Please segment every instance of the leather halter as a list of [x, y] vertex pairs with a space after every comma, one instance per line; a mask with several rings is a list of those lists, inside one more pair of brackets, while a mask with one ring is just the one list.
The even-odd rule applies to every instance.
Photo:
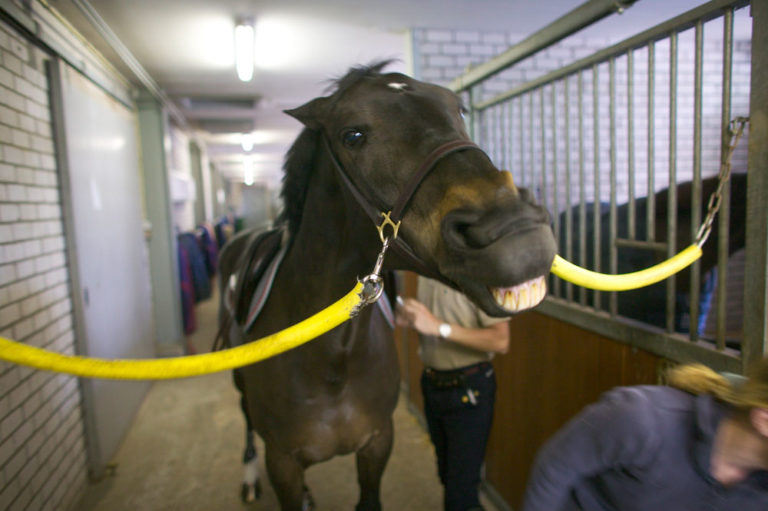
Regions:
[[[410, 178], [389, 212], [381, 211], [373, 205], [360, 191], [351, 180], [337, 159], [326, 136], [322, 135], [323, 141], [334, 165], [346, 186], [358, 203], [378, 228], [382, 228], [383, 224], [390, 224], [395, 230], [395, 234], [405, 210], [422, 181], [441, 159], [455, 152], [468, 149], [478, 150], [488, 157], [481, 148], [469, 140], [454, 140], [439, 146], [428, 155]], [[406, 259], [416, 268], [419, 273], [431, 278], [440, 278], [439, 272], [425, 263], [402, 238], [395, 236], [394, 240], [390, 247], [402, 258]]]

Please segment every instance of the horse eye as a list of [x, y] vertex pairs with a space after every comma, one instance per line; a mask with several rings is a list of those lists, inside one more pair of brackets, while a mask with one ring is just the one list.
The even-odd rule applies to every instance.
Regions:
[[344, 145], [351, 148], [361, 143], [365, 139], [365, 135], [360, 131], [355, 129], [351, 129], [344, 132], [342, 137]]
[[467, 110], [466, 108], [460, 106], [459, 113], [462, 119], [464, 119], [466, 118]]

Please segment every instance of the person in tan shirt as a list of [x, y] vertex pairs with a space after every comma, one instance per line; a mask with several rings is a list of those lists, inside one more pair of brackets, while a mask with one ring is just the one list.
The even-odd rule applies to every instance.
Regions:
[[494, 371], [490, 361], [496, 353], [505, 353], [509, 345], [509, 319], [489, 317], [463, 294], [434, 280], [419, 277], [417, 299], [407, 298], [397, 307], [396, 316], [398, 325], [412, 327], [419, 333], [419, 355], [425, 367], [421, 377], [421, 386], [430, 437], [436, 452], [439, 476], [444, 489], [444, 511], [457, 511], [482, 510], [479, 500], [478, 488], [485, 449], [492, 422], [496, 387]]

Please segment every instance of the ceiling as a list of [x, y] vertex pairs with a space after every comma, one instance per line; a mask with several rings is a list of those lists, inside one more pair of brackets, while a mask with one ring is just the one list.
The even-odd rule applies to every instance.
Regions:
[[[261, 0], [47, 0], [56, 9], [131, 80], [137, 79], [83, 13], [83, 9], [93, 9], [182, 113], [204, 144], [210, 159], [226, 178], [242, 180], [244, 152], [240, 144], [240, 132], [253, 131], [256, 146], [248, 152], [257, 172], [257, 182], [278, 183], [283, 155], [300, 129], [299, 123], [282, 112], [323, 94], [331, 79], [341, 75], [351, 66], [383, 58], [399, 59], [390, 69], [408, 72], [410, 68], [408, 28], [456, 28], [521, 34], [521, 39], [582, 4], [584, 0], [390, 0], [383, 2], [372, 0]], [[606, 38], [621, 39], [699, 4], [704, 0], [641, 0], [620, 16], [613, 16], [588, 29]], [[254, 78], [249, 82], [239, 82], [234, 69], [233, 27], [238, 16], [252, 16], [256, 23], [256, 60]]]

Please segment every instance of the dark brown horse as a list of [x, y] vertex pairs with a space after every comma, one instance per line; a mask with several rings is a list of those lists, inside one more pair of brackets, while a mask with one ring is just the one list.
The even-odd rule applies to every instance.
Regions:
[[[547, 212], [533, 203], [527, 191], [515, 187], [508, 172], [498, 170], [483, 152], [468, 141], [459, 98], [447, 89], [418, 81], [398, 73], [382, 74], [383, 62], [369, 67], [354, 68], [336, 83], [333, 93], [286, 112], [303, 123], [304, 128], [287, 155], [282, 196], [285, 207], [277, 221], [286, 231], [287, 251], [274, 279], [274, 288], [251, 329], [222, 305], [220, 317], [230, 345], [249, 342], [303, 320], [339, 299], [351, 289], [357, 278], [370, 273], [382, 245], [375, 226], [377, 212], [391, 212], [392, 221], [403, 219], [395, 244], [386, 255], [384, 270], [405, 269], [431, 275], [463, 291], [490, 315], [505, 316], [537, 304], [521, 297], [531, 284], [542, 285], [556, 250]], [[304, 469], [337, 455], [355, 452], [360, 490], [358, 510], [380, 510], [379, 484], [393, 444], [392, 414], [398, 397], [399, 373], [392, 333], [379, 307], [369, 306], [353, 319], [301, 347], [237, 371], [236, 380], [243, 393], [248, 424], [265, 440], [267, 472], [284, 511], [307, 509], [312, 501], [304, 482]], [[221, 255], [221, 278], [225, 288], [254, 241], [256, 234], [248, 233], [235, 237]], [[237, 274], [243, 288], [250, 274]], [[386, 236], [393, 236], [394, 229], [386, 227]]]
[[[635, 290], [618, 293], [618, 314], [662, 328], [666, 327], [666, 283], [662, 282]], [[732, 254], [745, 246], [745, 233], [747, 177], [744, 173], [734, 173], [730, 178], [729, 223], [728, 253]], [[585, 206], [585, 235], [583, 240], [579, 238], [580, 206], [572, 208], [571, 252], [572, 258], [576, 263], [595, 270], [594, 245], [594, 204], [590, 203]], [[676, 206], [675, 214], [677, 226], [675, 251], [679, 252], [692, 243], [693, 183], [689, 181], [677, 184]], [[666, 253], [642, 248], [621, 246], [617, 252], [617, 273], [627, 273], [645, 269], [666, 259]], [[668, 240], [669, 194], [668, 188], [656, 192], [654, 199], [653, 240], [664, 243]], [[610, 258], [610, 221], [609, 204], [601, 204], [599, 239], [601, 270], [605, 272], [608, 267]], [[718, 249], [720, 233], [716, 222], [708, 240], [703, 246], [699, 269], [701, 280], [717, 263]], [[636, 200], [634, 217], [636, 225], [635, 239], [644, 240], [649, 238], [645, 221], [648, 207], [647, 196]], [[709, 197], [717, 189], [719, 178], [715, 176], [701, 181], [700, 218], [706, 218]], [[686, 303], [691, 286], [691, 272], [687, 268], [674, 276], [679, 302]], [[629, 205], [625, 203], [616, 207], [617, 238], [629, 239], [628, 227]], [[685, 307], [678, 306], [676, 310], [675, 331], [688, 331], [683, 318], [688, 312]], [[560, 238], [561, 256], [566, 254], [566, 212], [560, 214]], [[579, 290], [575, 293], [586, 293], [588, 303], [595, 306], [594, 293], [589, 290]], [[603, 310], [608, 308], [608, 293], [602, 293], [600, 306]], [[582, 242], [585, 249], [586, 261], [581, 261], [578, 255]], [[566, 297], [565, 286], [561, 286], [560, 297]]]

